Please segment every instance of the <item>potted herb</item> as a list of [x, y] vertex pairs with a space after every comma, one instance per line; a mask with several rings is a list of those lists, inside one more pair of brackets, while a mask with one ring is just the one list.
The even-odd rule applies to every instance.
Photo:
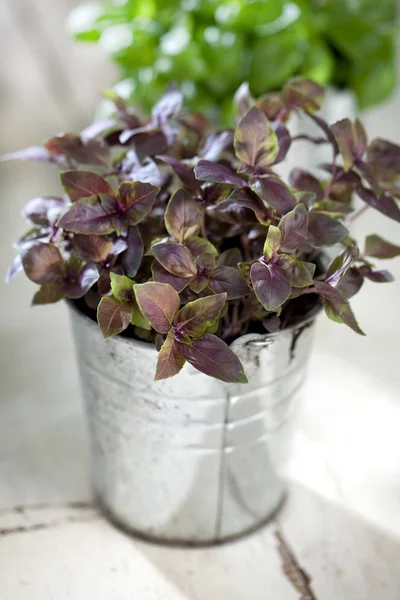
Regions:
[[387, 0], [378, 3], [370, 0], [292, 0], [240, 0], [222, 2], [218, 0], [184, 0], [180, 2], [160, 0], [125, 1], [109, 0], [103, 3], [86, 3], [75, 8], [69, 19], [69, 28], [78, 40], [100, 44], [116, 64], [127, 88], [137, 102], [148, 110], [158, 97], [168, 81], [173, 80], [179, 83], [190, 106], [208, 111], [220, 107], [229, 124], [231, 117], [231, 97], [242, 81], [248, 81], [253, 92], [258, 95], [280, 89], [288, 78], [297, 75], [308, 77], [323, 85], [330, 85], [339, 90], [350, 90], [355, 93], [360, 108], [370, 107], [387, 98], [394, 89], [396, 77], [395, 56], [395, 43], [397, 28], [397, 6], [395, 0]]
[[[68, 298], [91, 433], [94, 487], [98, 500], [114, 521], [144, 536], [162, 540], [196, 543], [219, 542], [258, 526], [277, 508], [283, 495], [279, 472], [286, 451], [295, 399], [303, 382], [316, 314], [323, 307], [328, 317], [363, 334], [348, 303], [366, 278], [376, 282], [392, 281], [389, 272], [375, 268], [373, 259], [399, 256], [400, 248], [372, 234], [361, 251], [349, 230], [349, 223], [370, 207], [400, 222], [398, 179], [400, 171], [400, 147], [380, 139], [369, 141], [361, 122], [344, 120], [329, 126], [318, 114], [325, 90], [310, 80], [295, 77], [272, 99], [256, 101], [242, 91], [237, 98], [241, 115], [235, 130], [211, 131], [204, 115], [183, 109], [181, 93], [172, 86], [153, 109], [151, 119], [143, 119], [113, 93], [115, 120], [92, 125], [79, 134], [60, 134], [42, 145], [5, 157], [47, 161], [60, 168], [64, 194], [31, 200], [23, 213], [31, 227], [17, 243], [18, 253], [8, 277], [23, 269], [28, 277], [40, 286], [32, 301], [35, 306]], [[320, 136], [307, 141], [330, 146], [332, 161], [319, 166], [320, 178], [300, 169], [293, 170], [287, 183], [274, 172], [297, 141], [289, 132], [291, 114], [301, 112], [319, 128]], [[355, 192], [366, 205], [354, 215], [350, 199]], [[335, 247], [336, 257], [327, 264], [325, 249]]]

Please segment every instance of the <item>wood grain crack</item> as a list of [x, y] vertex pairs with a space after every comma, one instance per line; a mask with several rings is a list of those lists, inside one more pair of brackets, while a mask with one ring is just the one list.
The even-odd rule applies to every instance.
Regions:
[[92, 510], [96, 508], [93, 503], [82, 501], [71, 501], [64, 503], [59, 504], [45, 503], [40, 503], [29, 505], [17, 505], [8, 508], [0, 509], [0, 516], [15, 514], [24, 514], [31, 511], [54, 510], [70, 509], [75, 510]]
[[[69, 523], [83, 523], [99, 519], [101, 514], [92, 503], [77, 501], [72, 501], [67, 503], [59, 504], [43, 503], [31, 505], [18, 505], [8, 508], [0, 510], [0, 515], [4, 524], [0, 524], [0, 538], [15, 534], [27, 533], [36, 531], [56, 528]], [[51, 514], [44, 515], [46, 511]]]
[[280, 555], [282, 563], [282, 570], [285, 576], [300, 595], [299, 600], [317, 600], [311, 586], [312, 580], [310, 576], [301, 566], [297, 558], [287, 542], [281, 530], [278, 528], [275, 532], [275, 536], [278, 542], [278, 551]]
[[92, 515], [90, 516], [84, 517], [72, 516], [63, 518], [65, 519], [56, 520], [45, 522], [34, 523], [29, 525], [21, 525], [10, 527], [0, 528], [0, 537], [4, 537], [10, 535], [23, 533], [27, 533], [36, 531], [56, 528], [69, 523], [83, 523], [98, 519], [101, 515]]

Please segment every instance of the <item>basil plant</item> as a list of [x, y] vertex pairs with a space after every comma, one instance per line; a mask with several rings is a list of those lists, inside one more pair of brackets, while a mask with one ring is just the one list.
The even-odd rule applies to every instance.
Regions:
[[[324, 89], [313, 81], [298, 77], [287, 81], [282, 92], [253, 99], [244, 85], [235, 96], [239, 115], [235, 129], [213, 130], [204, 114], [184, 109], [181, 91], [171, 86], [153, 108], [150, 118], [143, 118], [114, 93], [107, 94], [115, 106], [115, 119], [95, 123], [80, 132], [60, 134], [39, 145], [3, 157], [49, 162], [59, 169], [62, 187], [51, 197], [34, 197], [23, 211], [30, 228], [16, 243], [18, 253], [9, 271], [8, 279], [23, 269], [28, 278], [40, 286], [33, 299], [33, 305], [53, 303], [65, 298], [75, 301], [80, 309], [96, 319], [105, 338], [121, 334], [155, 344], [159, 352], [155, 379], [164, 379], [177, 374], [186, 361], [205, 374], [230, 382], [247, 382], [242, 365], [228, 344], [243, 334], [275, 332], [300, 322], [321, 304], [329, 318], [363, 335], [348, 301], [361, 288], [365, 279], [380, 283], [393, 280], [389, 272], [375, 267], [374, 260], [399, 256], [400, 247], [375, 235], [369, 235], [361, 250], [348, 229], [351, 222], [369, 208], [400, 222], [399, 196], [400, 147], [382, 139], [369, 140], [361, 122], [346, 119], [330, 125], [317, 114], [324, 100]], [[275, 171], [299, 139], [330, 146], [332, 161], [318, 166], [318, 176], [295, 167], [286, 182]], [[320, 129], [318, 137], [290, 133], [291, 114], [300, 112]], [[324, 258], [326, 247], [339, 249], [329, 265]], [[355, 213], [351, 200], [355, 193], [364, 205]]]
[[260, 94], [280, 89], [288, 78], [297, 75], [308, 77], [323, 85], [354, 90], [361, 108], [373, 105], [387, 98], [394, 89], [396, 73], [395, 58], [395, 42], [397, 30], [397, 0], [258, 0], [107, 0], [79, 5], [69, 17], [69, 28], [77, 39], [101, 45], [119, 68], [124, 84], [138, 103], [149, 110], [170, 80], [178, 82], [190, 106], [210, 112], [216, 107], [221, 108], [226, 120], [231, 117], [231, 105], [229, 99], [243, 80], [247, 80], [255, 94]]

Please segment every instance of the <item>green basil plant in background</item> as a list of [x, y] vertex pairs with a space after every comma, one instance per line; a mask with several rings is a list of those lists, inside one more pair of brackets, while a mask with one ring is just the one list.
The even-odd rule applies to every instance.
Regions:
[[395, 86], [395, 40], [397, 12], [395, 0], [210, 0], [110, 0], [103, 2], [79, 5], [70, 16], [69, 27], [77, 39], [101, 44], [118, 66], [132, 96], [148, 111], [163, 92], [168, 81], [177, 81], [188, 105], [209, 112], [217, 106], [222, 110], [225, 121], [229, 119], [231, 108], [230, 98], [243, 80], [247, 81], [256, 95], [280, 89], [289, 77], [300, 74], [324, 85], [330, 84], [340, 89], [349, 89], [355, 92], [360, 108], [369, 107], [387, 98]]
[[[10, 269], [8, 279], [22, 270], [39, 288], [33, 299], [34, 306], [69, 298], [96, 320], [106, 338], [123, 333], [155, 344], [159, 351], [156, 380], [175, 376], [187, 361], [200, 371], [224, 381], [247, 382], [242, 365], [228, 343], [247, 332], [273, 332], [294, 325], [322, 304], [328, 317], [362, 334], [348, 301], [367, 280], [379, 283], [392, 281], [389, 271], [376, 269], [374, 259], [400, 256], [400, 248], [376, 235], [369, 235], [362, 250], [348, 231], [352, 221], [370, 207], [400, 223], [399, 197], [400, 147], [380, 138], [369, 140], [361, 122], [344, 119], [330, 126], [317, 114], [324, 100], [324, 88], [300, 76], [286, 83], [282, 92], [254, 100], [242, 85], [236, 99], [241, 116], [235, 129], [213, 132], [205, 115], [184, 109], [181, 92], [172, 86], [153, 108], [151, 118], [143, 119], [116, 94], [110, 94], [115, 106], [115, 119], [96, 123], [76, 134], [66, 133], [51, 138], [43, 144], [2, 158], [47, 161], [60, 169], [62, 189], [52, 197], [36, 197], [27, 204], [24, 213], [30, 228], [16, 244], [18, 253]], [[292, 145], [305, 138], [311, 143], [329, 145], [332, 159], [319, 167], [320, 178], [296, 167], [286, 183], [277, 174], [274, 167], [284, 161]], [[320, 138], [291, 134], [288, 126], [291, 113], [300, 112], [320, 129]], [[329, 265], [324, 260], [325, 248], [338, 245], [340, 249]], [[354, 192], [365, 204], [356, 214], [350, 200]]]

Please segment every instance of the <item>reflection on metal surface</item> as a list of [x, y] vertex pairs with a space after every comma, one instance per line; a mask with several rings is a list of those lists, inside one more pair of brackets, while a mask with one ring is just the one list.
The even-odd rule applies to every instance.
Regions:
[[118, 336], [104, 341], [96, 324], [71, 307], [72, 320], [90, 429], [94, 488], [99, 501], [114, 520], [126, 528], [147, 537], [171, 542], [196, 543], [218, 542], [253, 529], [275, 511], [282, 499], [283, 486], [279, 473], [287, 455], [296, 400], [303, 381], [313, 333], [313, 321], [273, 335], [248, 334], [235, 341], [231, 346], [242, 359], [250, 384], [227, 384], [205, 376], [187, 364], [178, 376], [168, 380], [154, 382], [156, 351], [152, 345]]

